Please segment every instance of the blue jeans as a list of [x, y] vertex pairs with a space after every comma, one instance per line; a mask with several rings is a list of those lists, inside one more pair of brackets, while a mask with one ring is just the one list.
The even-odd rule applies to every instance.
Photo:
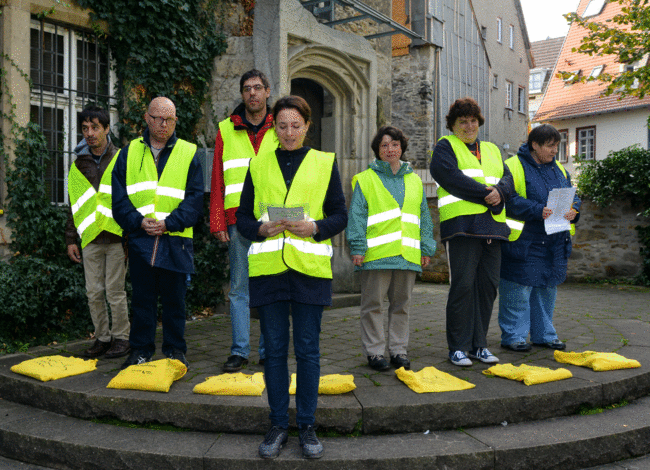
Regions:
[[499, 293], [499, 323], [502, 333], [501, 344], [511, 344], [517, 342], [525, 342], [530, 331], [531, 340], [534, 343], [546, 343], [557, 339], [557, 334], [552, 322], [557, 291], [557, 287], [534, 287], [526, 286], [500, 278]]
[[288, 429], [289, 419], [288, 414], [290, 382], [287, 363], [289, 342], [289, 314], [292, 317], [294, 348], [297, 363], [296, 422], [299, 427], [314, 425], [320, 377], [320, 360], [319, 339], [323, 306], [304, 304], [292, 301], [281, 301], [259, 307], [261, 327], [266, 340], [266, 358], [264, 371], [269, 405], [271, 409], [270, 418], [272, 425]]
[[166, 356], [176, 349], [186, 354], [187, 350], [184, 334], [186, 319], [185, 303], [186, 283], [186, 274], [151, 266], [143, 259], [135, 255], [129, 257], [129, 265], [132, 287], [132, 299], [131, 303], [133, 314], [129, 338], [130, 345], [133, 349], [142, 351], [152, 355], [155, 351], [155, 336], [157, 324], [157, 303], [159, 295], [162, 303], [162, 324], [163, 332], [162, 351]]
[[[247, 253], [252, 241], [243, 238], [234, 224], [228, 226], [228, 232], [230, 239], [228, 246], [230, 265], [230, 277], [231, 287], [229, 292], [232, 339], [231, 354], [248, 358], [250, 351], [250, 319], [249, 296], [249, 278]], [[264, 338], [261, 334], [258, 351], [260, 359], [265, 358], [264, 345]]]

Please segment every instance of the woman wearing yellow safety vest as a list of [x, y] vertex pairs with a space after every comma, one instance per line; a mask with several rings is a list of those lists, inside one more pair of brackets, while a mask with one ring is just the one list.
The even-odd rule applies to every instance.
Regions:
[[446, 309], [446, 323], [449, 360], [456, 366], [470, 366], [473, 358], [485, 363], [495, 363], [499, 360], [487, 348], [486, 336], [498, 285], [501, 254], [501, 241], [507, 241], [510, 232], [506, 223], [504, 204], [514, 191], [512, 176], [502, 161], [500, 152], [494, 144], [478, 141], [478, 131], [484, 120], [479, 105], [471, 98], [463, 98], [453, 103], [446, 118], [447, 128], [454, 133], [440, 139], [433, 151], [430, 171], [438, 186], [438, 199], [441, 239], [445, 245], [449, 265], [450, 287]]
[[[501, 344], [506, 349], [523, 352], [531, 349], [531, 345], [526, 341], [529, 333], [533, 344], [562, 351], [567, 346], [558, 337], [552, 321], [558, 285], [566, 279], [567, 261], [571, 253], [571, 233], [574, 229], [547, 235], [544, 222], [553, 212], [546, 205], [551, 190], [555, 188], [571, 188], [570, 176], [555, 158], [561, 138], [559, 132], [549, 124], [534, 128], [528, 138], [528, 142], [519, 149], [518, 154], [505, 162], [512, 173], [517, 193], [506, 204], [507, 222], [512, 230], [509, 243], [505, 243], [502, 248], [501, 276], [499, 290], [499, 323], [502, 331]], [[578, 211], [581, 203], [576, 195], [571, 209], [563, 217], [575, 224], [579, 216]]]
[[409, 334], [409, 322], [408, 317], [411, 294], [417, 273], [427, 266], [436, 249], [436, 243], [433, 238], [433, 224], [420, 177], [415, 174], [403, 155], [408, 145], [408, 140], [401, 130], [389, 125], [379, 129], [371, 144], [376, 160], [369, 164], [368, 169], [356, 175], [352, 180], [353, 192], [346, 234], [355, 270], [360, 271], [361, 289], [361, 336], [363, 353], [368, 359], [369, 366], [373, 369], [382, 371], [391, 368], [384, 356], [386, 341], [381, 307], [384, 297], [388, 295], [388, 326], [389, 330], [388, 347], [391, 364], [396, 368], [411, 369], [407, 354]]
[[248, 254], [250, 306], [258, 308], [262, 333], [265, 338], [266, 357], [264, 368], [270, 412], [271, 427], [259, 448], [261, 458], [276, 458], [288, 439], [289, 377], [288, 373], [289, 315], [292, 319], [294, 347], [297, 364], [296, 417], [303, 458], [321, 458], [324, 449], [316, 436], [314, 426], [320, 376], [319, 334], [324, 305], [331, 305], [331, 257], [333, 252], [330, 238], [343, 231], [347, 223], [347, 210], [334, 154], [318, 151], [302, 145], [310, 124], [311, 110], [303, 98], [288, 96], [278, 100], [272, 110], [274, 124], [280, 145], [279, 149], [259, 153], [251, 162], [244, 184], [237, 213], [237, 228], [242, 236], [252, 241]]

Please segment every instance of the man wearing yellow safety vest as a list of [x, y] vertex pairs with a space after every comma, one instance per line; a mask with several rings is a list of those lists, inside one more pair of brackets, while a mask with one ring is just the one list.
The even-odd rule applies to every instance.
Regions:
[[[122, 230], [112, 217], [111, 204], [111, 173], [118, 149], [110, 140], [110, 116], [106, 110], [95, 106], [89, 106], [79, 114], [79, 124], [83, 139], [75, 149], [76, 159], [71, 166], [68, 178], [68, 190], [70, 201], [70, 209], [65, 233], [68, 257], [77, 264], [83, 261], [89, 309], [95, 330], [95, 343], [83, 353], [85, 357], [94, 358], [105, 354], [105, 358], [116, 358], [128, 354], [130, 348], [128, 340], [129, 328], [128, 310], [125, 288], [125, 254], [122, 242]], [[110, 303], [112, 325], [110, 329], [106, 300]], [[81, 238], [82, 258], [76, 239]]]
[[[240, 80], [240, 90], [242, 101], [235, 109], [230, 117], [220, 122], [215, 142], [210, 203], [210, 231], [219, 240], [228, 244], [230, 267], [230, 285], [229, 296], [232, 333], [231, 354], [223, 366], [224, 372], [237, 372], [247, 363], [250, 351], [250, 324], [248, 260], [247, 255], [251, 243], [238, 232], [236, 225], [236, 213], [240, 203], [240, 197], [250, 161], [260, 153], [275, 150], [279, 144], [273, 125], [273, 118], [267, 103], [270, 93], [270, 86], [267, 77], [261, 71], [254, 69], [243, 74]], [[265, 356], [263, 335], [260, 336], [258, 352], [260, 365], [264, 364]]]
[[568, 188], [572, 186], [570, 176], [555, 158], [561, 138], [560, 134], [553, 126], [546, 124], [534, 128], [529, 135], [527, 142], [520, 147], [518, 154], [505, 162], [511, 171], [515, 182], [516, 193], [506, 204], [507, 222], [511, 228], [510, 243], [503, 243], [501, 272], [499, 288], [499, 324], [501, 328], [501, 347], [523, 353], [533, 347], [527, 342], [528, 334], [533, 345], [558, 350], [566, 349], [566, 344], [559, 339], [553, 324], [553, 315], [558, 285], [565, 281], [568, 261], [572, 248], [571, 237], [575, 224], [579, 218], [580, 199], [575, 195], [570, 211], [560, 215], [572, 224], [566, 223], [567, 230], [558, 233], [546, 234], [545, 219], [552, 215], [552, 210], [546, 206], [550, 191], [556, 188]]
[[473, 358], [487, 364], [498, 362], [498, 358], [488, 350], [486, 336], [497, 291], [501, 258], [501, 242], [507, 241], [510, 230], [506, 224], [504, 204], [514, 192], [512, 176], [503, 163], [500, 152], [493, 143], [478, 141], [479, 126], [485, 123], [480, 108], [473, 98], [455, 100], [446, 117], [447, 127], [454, 134], [440, 139], [433, 152], [430, 171], [438, 186], [438, 205], [440, 216], [441, 239], [445, 245], [449, 267], [450, 287], [446, 309], [446, 326], [450, 363], [460, 366], [471, 366]]
[[133, 316], [129, 339], [132, 350], [122, 368], [150, 361], [155, 351], [155, 333], [157, 322], [157, 299], [161, 297], [163, 334], [162, 351], [167, 358], [179, 360], [189, 367], [185, 356], [187, 349], [184, 337], [185, 323], [185, 296], [187, 275], [193, 273], [193, 226], [197, 224], [202, 216], [203, 198], [203, 176], [201, 167], [196, 155], [196, 146], [176, 137], [175, 128], [177, 119], [175, 105], [169, 98], [159, 97], [152, 100], [144, 117], [148, 126], [142, 137], [132, 140], [118, 155], [112, 177], [113, 209], [115, 219], [128, 236], [130, 274], [133, 289], [132, 300]]

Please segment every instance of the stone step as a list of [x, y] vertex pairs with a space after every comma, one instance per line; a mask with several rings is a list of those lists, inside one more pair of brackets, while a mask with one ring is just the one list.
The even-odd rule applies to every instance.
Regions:
[[308, 463], [301, 460], [297, 437], [293, 436], [279, 458], [270, 462], [263, 462], [257, 455], [257, 448], [262, 439], [261, 435], [194, 432], [172, 432], [98, 424], [2, 400], [0, 404], [0, 454], [8, 458], [59, 469], [128, 470], [139, 469], [234, 469], [241, 470], [265, 468], [289, 470], [309, 465], [309, 469], [390, 470], [409, 469], [515, 470], [578, 469], [644, 455], [650, 452], [650, 395], [622, 407], [591, 415], [579, 415], [522, 423], [434, 432], [353, 437], [322, 437], [325, 453], [322, 459]]

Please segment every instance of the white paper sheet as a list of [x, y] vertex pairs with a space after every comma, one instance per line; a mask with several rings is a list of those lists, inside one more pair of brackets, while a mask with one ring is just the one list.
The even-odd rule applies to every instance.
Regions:
[[548, 235], [564, 231], [570, 230], [570, 222], [563, 217], [570, 210], [574, 200], [576, 190], [575, 186], [570, 188], [557, 188], [552, 190], [549, 194], [548, 201], [546, 206], [552, 210], [552, 215], [547, 218], [544, 222], [545, 226], [545, 230]]

